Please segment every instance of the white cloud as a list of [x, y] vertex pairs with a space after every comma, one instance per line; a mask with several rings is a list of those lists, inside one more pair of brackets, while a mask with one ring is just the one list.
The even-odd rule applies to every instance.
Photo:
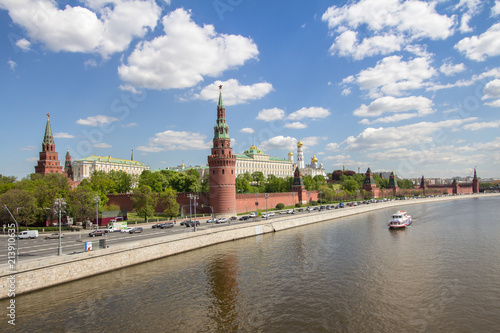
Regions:
[[[378, 117], [385, 113], [399, 113], [396, 115], [378, 119], [371, 122], [390, 122], [403, 120], [426, 115], [436, 112], [432, 108], [433, 103], [430, 99], [420, 96], [413, 96], [402, 98], [396, 98], [391, 96], [387, 96], [376, 99], [368, 105], [363, 104], [353, 112], [354, 115], [360, 117]], [[362, 122], [365, 124], [371, 123], [367, 119]], [[416, 111], [412, 113], [405, 113], [403, 112]]]
[[53, 137], [55, 138], [66, 139], [70, 139], [75, 137], [75, 136], [68, 133], [60, 132], [58, 133], [54, 133]]
[[27, 39], [23, 38], [17, 41], [16, 41], [15, 45], [21, 49], [21, 50], [25, 51], [29, 51], [31, 46], [31, 44]]
[[487, 128], [496, 128], [500, 127], [500, 120], [496, 120], [498, 121], [486, 122], [479, 122], [475, 123], [467, 124], [463, 126], [463, 129], [468, 130], [475, 131]]
[[491, 10], [491, 16], [496, 16], [500, 14], [500, 1], [498, 0], [496, 0], [494, 5]]
[[500, 99], [500, 79], [496, 79], [487, 83], [484, 88], [483, 91], [484, 94], [482, 98], [483, 100], [490, 99]]
[[500, 99], [497, 99], [497, 100], [485, 103], [485, 105], [487, 105], [493, 107], [500, 107]]
[[258, 120], [262, 120], [267, 122], [284, 119], [283, 118], [285, 117], [285, 112], [282, 110], [278, 108], [274, 108], [270, 109], [264, 109], [259, 112], [257, 117], [255, 118]]
[[8, 59], [7, 63], [12, 71], [16, 71], [15, 70], [17, 66], [17, 63], [15, 61], [9, 60]]
[[137, 147], [137, 150], [147, 152], [175, 151], [178, 150], [200, 150], [209, 149], [212, 143], [210, 141], [206, 142], [206, 136], [202, 134], [184, 131], [176, 131], [168, 130], [163, 132], [157, 133], [154, 137], [149, 139], [147, 146], [141, 146]]
[[329, 116], [331, 113], [329, 110], [321, 107], [304, 107], [299, 110], [292, 113], [286, 118], [291, 121], [296, 120], [300, 120], [308, 118], [315, 119], [325, 118]]
[[495, 78], [500, 78], [500, 67], [497, 67], [482, 73], [473, 75], [471, 79], [467, 80], [458, 80], [457, 82], [443, 85], [435, 84], [430, 85], [425, 89], [428, 91], [436, 91], [444, 89], [448, 89], [456, 87], [465, 87], [470, 86], [475, 83], [484, 79], [492, 77]]
[[359, 85], [360, 89], [369, 91], [369, 97], [376, 98], [385, 95], [399, 96], [405, 93], [409, 90], [418, 89], [430, 85], [427, 80], [431, 78], [437, 74], [436, 70], [431, 66], [429, 58], [416, 58], [406, 62], [401, 60], [401, 56], [389, 56], [377, 62], [376, 66], [362, 71], [356, 75], [354, 79], [350, 76], [341, 81], [345, 83], [352, 81]]
[[474, 30], [470, 27], [469, 26], [469, 22], [471, 18], [472, 17], [468, 14], [463, 14], [462, 18], [461, 19], [461, 23], [459, 28], [460, 32], [465, 33], [473, 31]]
[[30, 146], [32, 145], [20, 148], [22, 150], [28, 150], [28, 151], [32, 150], [36, 150], [38, 148], [35, 146]]
[[433, 57], [434, 54], [430, 52], [427, 51], [427, 49], [426, 45], [412, 44], [413, 45], [408, 45], [405, 47], [405, 51], [412, 53], [419, 57], [429, 58]]
[[273, 90], [272, 84], [264, 82], [251, 85], [240, 85], [239, 81], [235, 79], [231, 79], [226, 81], [216, 81], [202, 89], [199, 94], [194, 94], [194, 99], [207, 100], [217, 102], [219, 94], [219, 85], [223, 85], [222, 94], [224, 104], [229, 106], [246, 103], [251, 100], [256, 100], [263, 97]]
[[241, 133], [252, 134], [255, 132], [254, 129], [250, 128], [242, 128], [240, 131]]
[[113, 147], [109, 144], [105, 143], [98, 143], [91, 145], [96, 148], [109, 148]]
[[343, 90], [341, 94], [343, 95], [341, 96], [347, 96], [351, 93], [351, 89], [350, 88], [347, 88], [343, 89]]
[[291, 147], [296, 145], [298, 140], [292, 137], [277, 136], [261, 143], [260, 145], [262, 150], [267, 151], [265, 150], [279, 149], [283, 149], [287, 150]]
[[142, 91], [137, 89], [134, 86], [127, 84], [123, 85], [121, 85], [120, 84], [119, 89], [123, 91], [128, 91], [136, 95], [138, 95], [142, 94]]
[[92, 116], [85, 119], [80, 119], [76, 121], [77, 124], [95, 127], [101, 126], [109, 124], [113, 122], [119, 121], [120, 120], [116, 118], [103, 115], [99, 115], [95, 116]]
[[446, 62], [440, 67], [440, 71], [447, 76], [451, 76], [464, 71], [466, 69], [464, 64], [462, 63], [454, 65], [449, 62]]
[[487, 102], [484, 104], [493, 107], [500, 107], [500, 79], [496, 79], [487, 83], [484, 88], [483, 91], [484, 94], [482, 98], [484, 100], [490, 99], [494, 99], [493, 101]]
[[256, 45], [251, 39], [238, 35], [229, 35], [217, 33], [212, 25], [199, 26], [191, 20], [191, 12], [179, 8], [162, 18], [165, 34], [155, 38], [151, 41], [145, 41], [138, 44], [127, 60], [127, 64], [122, 64], [118, 69], [119, 76], [124, 81], [134, 86], [151, 89], [166, 89], [191, 87], [204, 80], [205, 76], [217, 76], [229, 69], [243, 65], [248, 59], [256, 59], [259, 53]]
[[[374, 0], [362, 0], [355, 3], [350, 3], [342, 7], [330, 6], [322, 16], [322, 20], [328, 22], [329, 29], [339, 34], [330, 50], [333, 54], [337, 53], [342, 56], [352, 56], [356, 59], [378, 54], [385, 54], [399, 50], [404, 45], [416, 39], [429, 38], [434, 40], [445, 39], [453, 34], [454, 18], [438, 14], [435, 10], [436, 3], [423, 1]], [[352, 29], [357, 29], [361, 26], [366, 27], [363, 31], [363, 35], [368, 36], [358, 43], [356, 33]]]
[[401, 46], [404, 42], [403, 37], [389, 34], [381, 36], [375, 36], [363, 39], [359, 44], [357, 37], [357, 32], [349, 30], [344, 32], [338, 36], [330, 48], [331, 55], [349, 56], [356, 60], [360, 60], [368, 56], [373, 56], [379, 54], [384, 55], [401, 50]]
[[367, 128], [356, 137], [352, 136], [349, 137], [342, 143], [347, 145], [346, 150], [364, 150], [387, 149], [433, 142], [432, 134], [443, 128], [450, 128], [457, 127], [465, 123], [478, 119], [471, 116], [471, 118], [456, 120], [450, 120], [433, 123], [431, 122], [423, 122], [399, 127], [375, 128]]
[[60, 9], [54, 0], [12, 0], [3, 2], [2, 7], [7, 9], [12, 20], [25, 29], [31, 40], [40, 42], [52, 51], [83, 52], [100, 53], [103, 57], [107, 57], [111, 54], [125, 50], [134, 37], [143, 37], [149, 29], [154, 29], [161, 13], [161, 9], [154, 0], [141, 1], [137, 0], [87, 0], [83, 3], [88, 7], [66, 5], [64, 9]]
[[337, 143], [328, 143], [325, 148], [326, 150], [331, 151], [338, 151], [340, 149], [340, 145]]
[[307, 150], [308, 147], [318, 145], [321, 140], [326, 139], [321, 137], [316, 136], [312, 136], [310, 137], [306, 137], [301, 139], [304, 145], [304, 150]]
[[138, 126], [138, 124], [134, 122], [130, 123], [121, 125], [121, 127], [127, 128], [130, 127], [134, 127]]
[[294, 122], [292, 123], [287, 123], [283, 126], [286, 128], [295, 129], [302, 129], [307, 128], [307, 125], [300, 122]]
[[496, 56], [500, 55], [500, 23], [495, 23], [497, 24], [492, 25], [488, 30], [479, 36], [466, 37], [457, 43], [454, 47], [464, 54], [468, 58], [477, 61], [484, 61], [487, 57]]

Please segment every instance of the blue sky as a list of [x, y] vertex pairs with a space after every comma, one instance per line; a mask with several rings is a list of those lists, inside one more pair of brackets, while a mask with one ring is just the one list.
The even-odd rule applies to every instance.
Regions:
[[394, 171], [403, 178], [469, 176], [477, 165], [479, 177], [500, 177], [500, 0], [424, 1], [371, 0], [351, 1], [271, 1], [223, 0], [204, 1], [126, 0], [0, 0], [0, 92], [3, 123], [0, 139], [2, 155], [0, 174], [22, 177], [34, 172], [48, 112], [61, 164], [67, 148], [74, 159], [97, 155], [128, 159], [133, 148], [135, 158], [154, 169], [180, 165], [206, 165], [216, 119], [217, 87], [221, 84], [234, 153], [241, 153], [254, 143], [271, 156], [286, 157], [291, 148], [295, 154], [297, 139], [303, 139], [306, 162], [315, 154], [328, 172], [342, 168], [364, 172], [369, 167], [374, 171]]

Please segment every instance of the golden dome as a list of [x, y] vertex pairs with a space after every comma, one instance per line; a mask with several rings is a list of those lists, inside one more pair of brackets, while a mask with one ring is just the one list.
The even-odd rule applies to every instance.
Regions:
[[252, 146], [251, 145], [250, 150], [257, 150], [257, 148], [253, 143]]
[[299, 148], [303, 146], [303, 144], [301, 140], [299, 138], [298, 144], [297, 142], [297, 147], [299, 147]]
[[318, 160], [315, 155], [314, 155], [312, 159], [311, 158], [311, 162], [316, 163], [318, 162]]
[[293, 156], [293, 153], [290, 151], [288, 154], [288, 156]]

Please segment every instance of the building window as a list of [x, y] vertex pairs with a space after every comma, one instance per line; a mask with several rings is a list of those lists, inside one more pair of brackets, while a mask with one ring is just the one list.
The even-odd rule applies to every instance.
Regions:
[[224, 174], [224, 169], [222, 169], [222, 174]]

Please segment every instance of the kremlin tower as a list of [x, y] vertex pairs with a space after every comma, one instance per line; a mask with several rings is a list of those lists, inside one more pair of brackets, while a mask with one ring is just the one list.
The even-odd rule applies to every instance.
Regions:
[[42, 150], [39, 154], [39, 160], [37, 166], [35, 166], [35, 173], [44, 175], [52, 173], [58, 173], [62, 174], [63, 170], [58, 158], [58, 154], [55, 150], [55, 145], [53, 137], [49, 118], [51, 117], [47, 113], [47, 121], [46, 125], [44, 138], [42, 144]]
[[213, 208], [214, 214], [217, 216], [227, 217], [236, 216], [236, 197], [235, 174], [236, 156], [233, 155], [225, 115], [225, 108], [222, 99], [222, 92], [221, 94], [222, 85], [220, 85], [219, 101], [217, 107], [217, 121], [214, 130], [213, 146], [210, 157], [208, 155], [209, 173], [210, 204]]

